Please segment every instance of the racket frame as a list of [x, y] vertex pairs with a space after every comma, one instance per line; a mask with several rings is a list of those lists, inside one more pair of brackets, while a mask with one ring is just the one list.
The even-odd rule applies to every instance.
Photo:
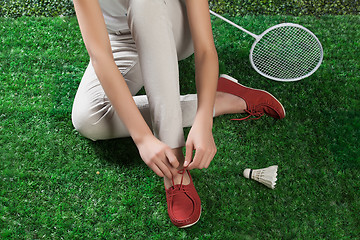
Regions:
[[[252, 46], [250, 52], [249, 59], [252, 66], [257, 72], [263, 76], [272, 80], [279, 81], [287, 82], [296, 81], [303, 79], [313, 74], [320, 66], [322, 62], [323, 58], [323, 49], [321, 44], [317, 37], [311, 31], [304, 27], [298, 24], [292, 23], [283, 23], [275, 25], [269, 28], [259, 35], [257, 35], [253, 33], [227, 19], [216, 13], [211, 10], [209, 10], [211, 14], [219, 18], [233, 26], [252, 36], [255, 40], [255, 41]], [[317, 42], [319, 46], [320, 52], [320, 57], [319, 61], [313, 70], [306, 74], [302, 76], [296, 78], [286, 79], [273, 77], [264, 73], [258, 69], [254, 63], [252, 56], [256, 45], [262, 38], [264, 35], [277, 28], [284, 27], [288, 26], [299, 28], [309, 33]]]
[[[304, 27], [298, 24], [292, 23], [282, 23], [273, 26], [264, 31], [261, 35], [256, 35], [257, 37], [250, 50], [250, 54], [249, 56], [250, 62], [252, 66], [257, 72], [263, 76], [272, 80], [279, 81], [288, 82], [297, 81], [305, 78], [308, 77], [314, 73], [320, 66], [322, 62], [323, 58], [323, 49], [321, 44], [317, 37], [311, 31]], [[305, 31], [311, 35], [316, 41], [319, 47], [320, 51], [320, 58], [316, 66], [308, 73], [302, 76], [295, 78], [290, 78], [286, 79], [282, 78], [277, 78], [266, 74], [259, 70], [254, 63], [253, 58], [253, 52], [257, 43], [261, 40], [263, 36], [264, 36], [268, 33], [273, 30], [282, 27], [290, 27], [299, 28]]]

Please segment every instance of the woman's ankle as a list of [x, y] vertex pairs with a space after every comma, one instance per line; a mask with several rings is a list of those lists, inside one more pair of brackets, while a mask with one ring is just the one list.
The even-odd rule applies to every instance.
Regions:
[[183, 169], [183, 166], [185, 158], [182, 150], [182, 147], [178, 147], [180, 148], [176, 148], [172, 149], [173, 152], [177, 159], [179, 163], [179, 166], [176, 168], [179, 170]]
[[247, 108], [246, 103], [243, 99], [234, 95], [228, 93], [220, 92], [216, 92], [215, 105], [215, 116], [218, 116], [226, 114], [240, 113], [244, 113], [246, 108]]
[[[173, 180], [175, 185], [182, 183], [180, 182], [182, 181], [184, 185], [188, 185], [190, 182], [190, 178], [186, 172], [184, 173], [177, 173], [174, 177], [173, 175], [173, 179], [169, 179], [166, 177], [164, 177], [164, 181], [166, 189], [167, 189], [173, 185], [172, 182]], [[185, 159], [184, 155], [182, 151], [182, 147], [178, 148], [171, 149], [177, 158], [179, 162], [178, 170], [182, 170], [184, 168], [183, 164]]]
[[179, 173], [175, 175], [177, 176], [173, 176], [173, 179], [169, 179], [166, 177], [164, 177], [164, 182], [166, 190], [172, 186], [173, 186], [173, 181], [175, 185], [181, 184], [182, 183], [184, 185], [188, 185], [190, 182], [190, 178], [186, 171], [183, 173]]

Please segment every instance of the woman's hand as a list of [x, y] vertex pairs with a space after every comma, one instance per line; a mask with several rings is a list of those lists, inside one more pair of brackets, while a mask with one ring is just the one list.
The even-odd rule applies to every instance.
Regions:
[[178, 170], [176, 169], [179, 165], [179, 163], [171, 148], [164, 143], [159, 140], [153, 135], [149, 135], [142, 138], [140, 142], [136, 143], [139, 152], [142, 159], [158, 176], [163, 177], [165, 176], [170, 179], [176, 174]]
[[[219, 72], [218, 63], [218, 57], [215, 46], [212, 32], [211, 21], [209, 10], [209, 5], [207, 0], [186, 0], [186, 8], [192, 37], [194, 45], [195, 67], [195, 75], [198, 103], [197, 115], [189, 134], [186, 144], [186, 153], [184, 165], [190, 169], [197, 168], [207, 168], [212, 160], [217, 150], [214, 141], [212, 133], [212, 119]], [[195, 150], [195, 157], [192, 159], [193, 152]]]
[[[185, 159], [184, 166], [188, 166], [189, 170], [196, 168], [201, 169], [208, 168], [217, 151], [212, 132], [212, 121], [204, 121], [198, 118], [196, 118], [192, 127], [189, 133], [186, 143], [186, 154]], [[195, 155], [193, 159], [192, 158], [193, 152], [195, 149]]]

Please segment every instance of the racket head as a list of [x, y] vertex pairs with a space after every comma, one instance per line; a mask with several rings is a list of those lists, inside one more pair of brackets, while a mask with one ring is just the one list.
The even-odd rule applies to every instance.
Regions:
[[301, 80], [313, 74], [320, 66], [323, 59], [323, 49], [321, 44], [317, 37], [308, 29], [300, 25], [292, 23], [283, 23], [274, 26], [268, 29], [258, 36], [251, 49], [249, 58], [252, 66], [258, 73], [267, 78], [278, 81], [288, 82]]

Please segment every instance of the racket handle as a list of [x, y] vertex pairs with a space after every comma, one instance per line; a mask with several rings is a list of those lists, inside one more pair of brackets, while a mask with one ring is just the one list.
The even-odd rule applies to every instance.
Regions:
[[260, 38], [259, 37], [259, 36], [252, 33], [238, 25], [227, 19], [216, 13], [211, 10], [209, 10], [211, 14], [219, 18], [235, 27], [241, 30], [250, 35], [256, 39]]

